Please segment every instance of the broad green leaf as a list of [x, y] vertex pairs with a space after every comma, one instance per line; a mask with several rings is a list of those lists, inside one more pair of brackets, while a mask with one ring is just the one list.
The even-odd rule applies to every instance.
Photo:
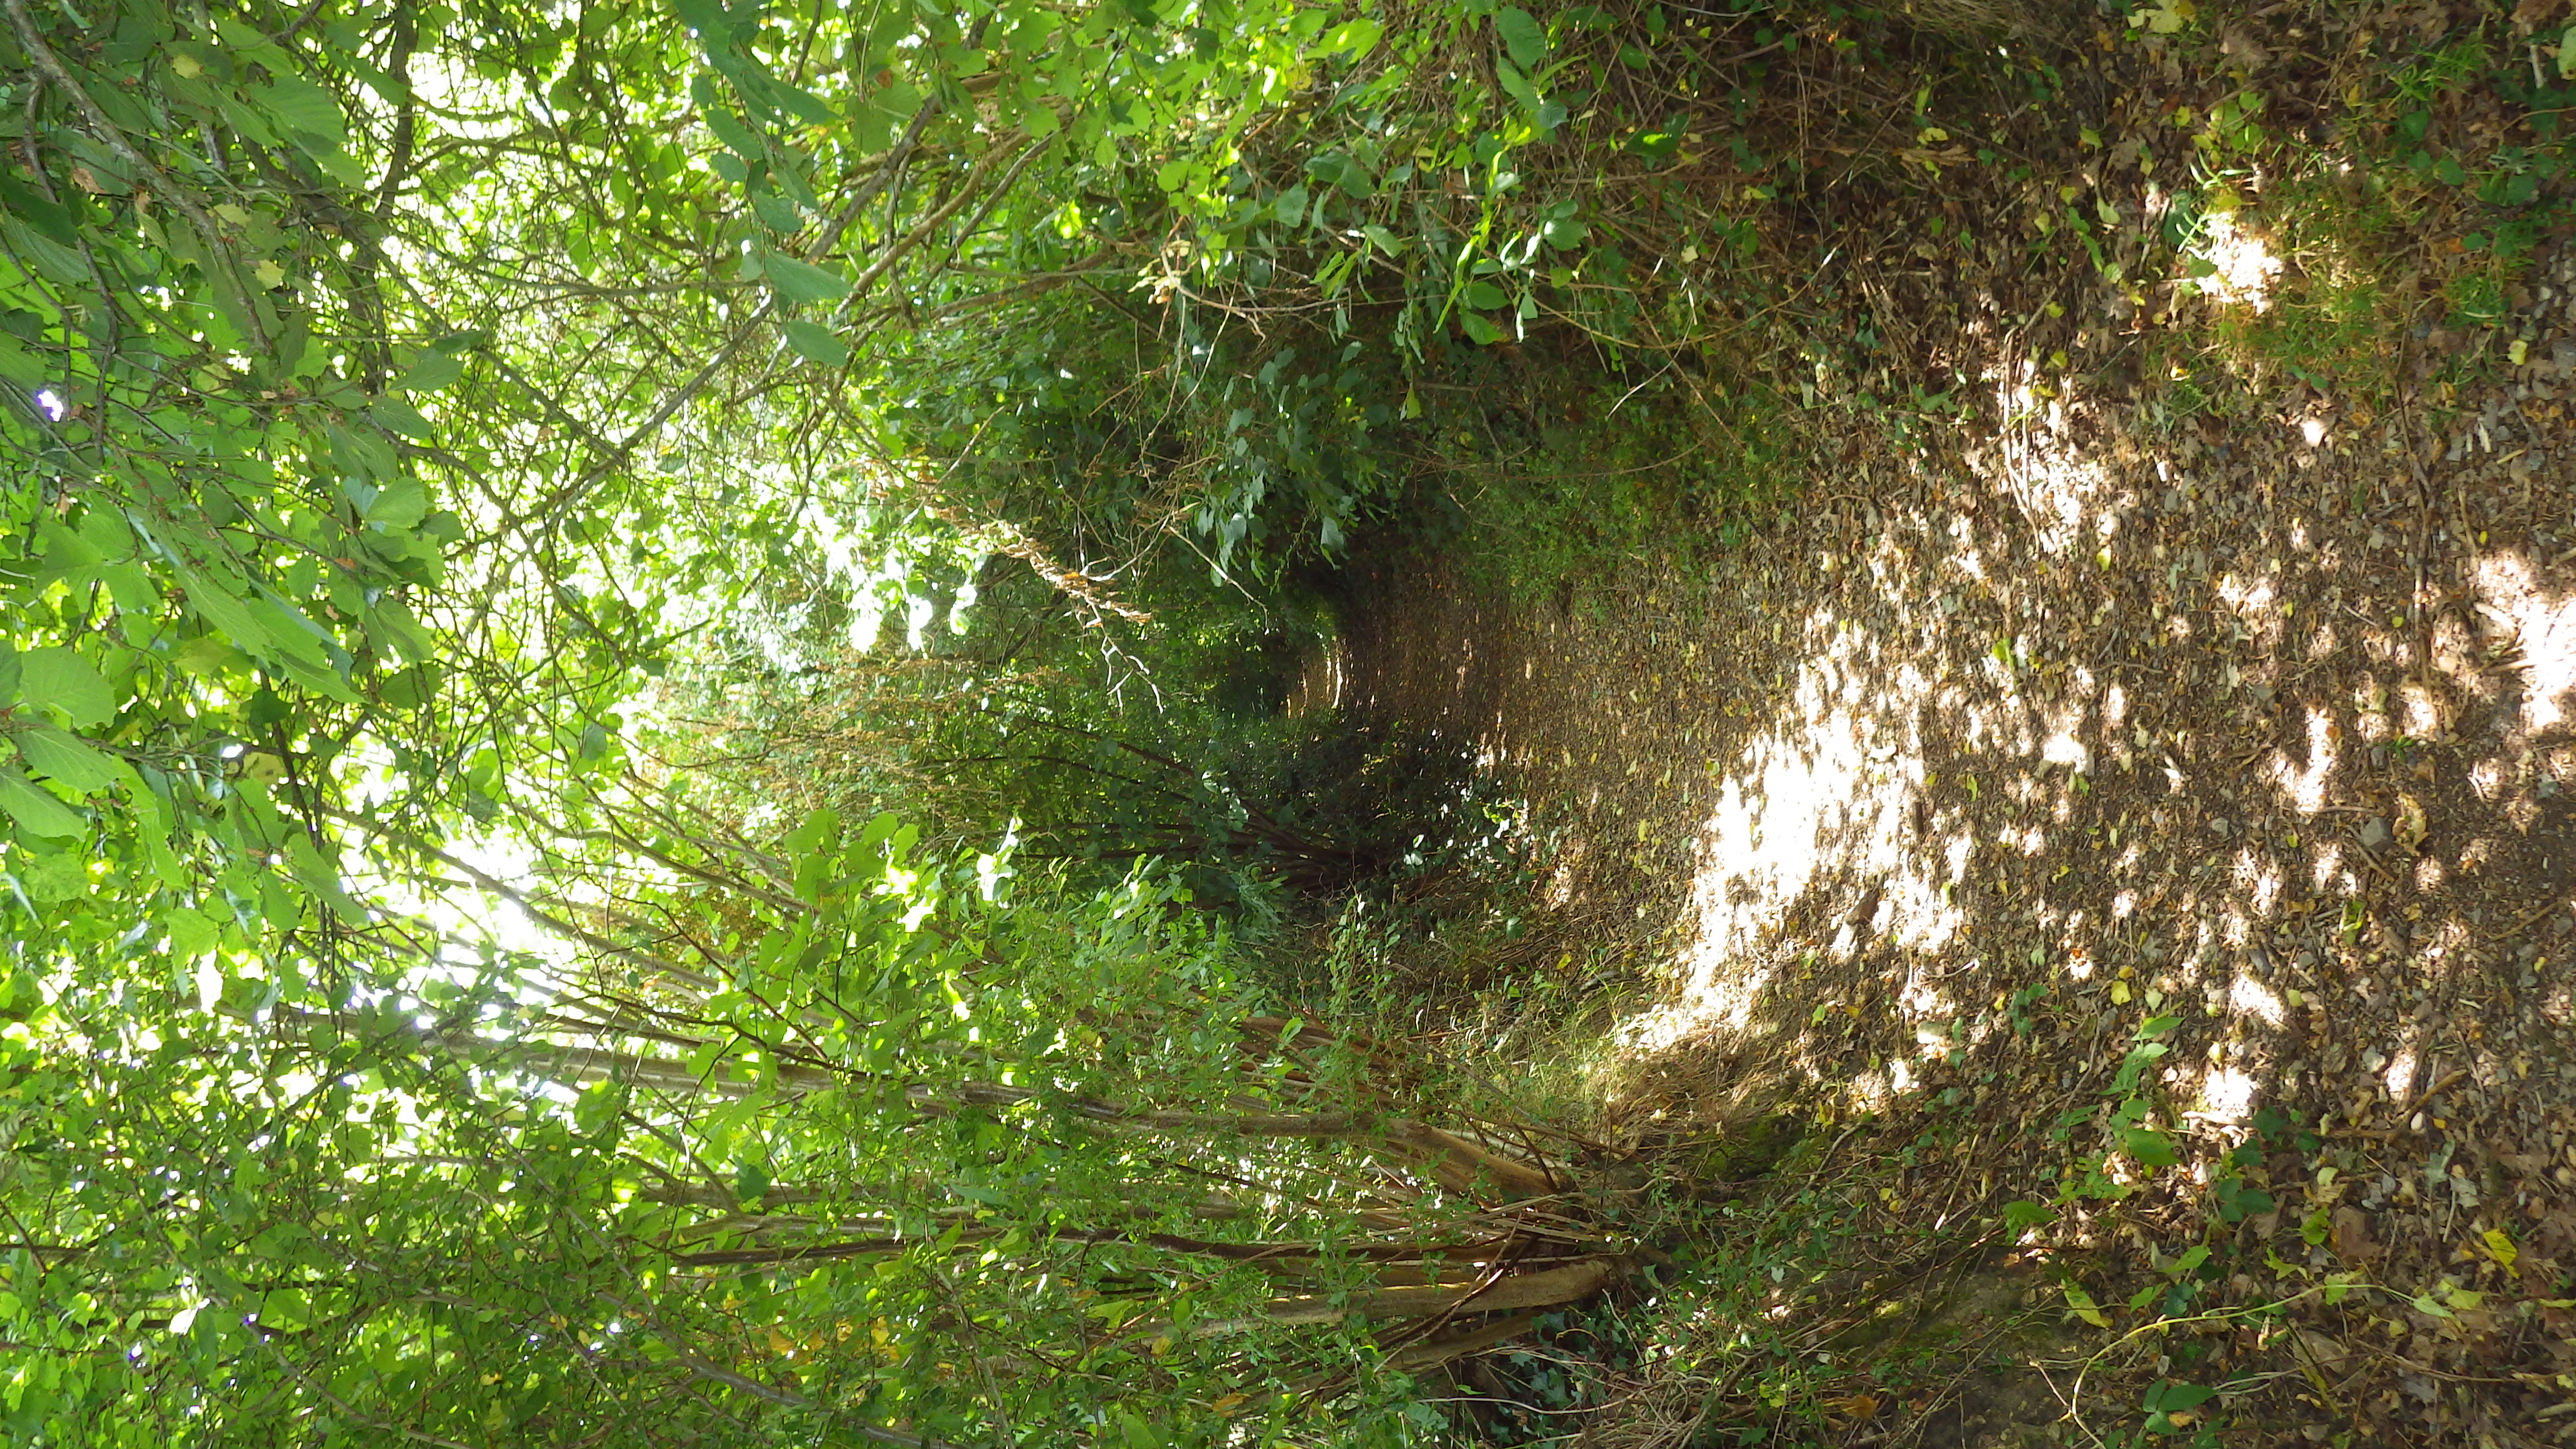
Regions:
[[12, 738], [27, 765], [79, 795], [87, 796], [116, 783], [133, 780], [132, 769], [122, 761], [62, 731], [44, 727], [17, 732]]
[[243, 650], [254, 655], [266, 652], [275, 646], [267, 629], [250, 612], [247, 601], [203, 578], [183, 569], [176, 572], [191, 604], [201, 616]]
[[266, 112], [291, 131], [321, 140], [336, 148], [346, 135], [346, 120], [336, 99], [321, 85], [290, 72], [274, 71], [268, 86], [253, 93], [253, 97]]
[[808, 360], [827, 367], [839, 367], [849, 360], [851, 348], [828, 328], [820, 324], [802, 320], [789, 320], [784, 325], [784, 332], [789, 343], [796, 352]]
[[2121, 1130], [2121, 1147], [2123, 1152], [2143, 1168], [2154, 1169], [2177, 1165], [2181, 1158], [2171, 1138], [2160, 1130], [2144, 1127], [2129, 1127]]
[[377, 398], [368, 405], [369, 416], [389, 431], [422, 442], [432, 441], [436, 435], [434, 429], [427, 419], [411, 405], [391, 396]]
[[771, 252], [761, 259], [762, 274], [783, 300], [800, 305], [812, 305], [830, 302], [850, 295], [851, 283], [838, 272]]
[[77, 812], [35, 784], [13, 766], [0, 765], [0, 811], [5, 811], [24, 830], [34, 835], [54, 839], [67, 839], [85, 834], [89, 826]]
[[702, 119], [719, 142], [746, 161], [759, 161], [766, 158], [769, 149], [758, 133], [745, 124], [726, 106], [711, 106], [702, 112]]
[[1507, 6], [1496, 13], [1494, 20], [1495, 29], [1513, 63], [1525, 70], [1534, 66], [1546, 56], [1548, 46], [1544, 28], [1527, 11], [1515, 6]]
[[462, 359], [455, 353], [432, 346], [424, 348], [416, 354], [402, 375], [391, 386], [396, 390], [406, 392], [434, 391], [445, 387], [457, 380], [462, 371]]
[[2149, 1411], [2169, 1414], [2193, 1408], [2215, 1397], [2215, 1388], [2193, 1384], [2165, 1381], [2151, 1388], [2144, 1401], [2144, 1407]]
[[423, 665], [433, 660], [437, 652], [436, 642], [407, 605], [389, 592], [368, 608], [364, 617], [370, 633], [386, 643], [407, 662], [414, 665]]
[[38, 708], [59, 711], [75, 729], [102, 725], [115, 716], [118, 701], [110, 683], [86, 660], [65, 646], [50, 646], [26, 652], [21, 658], [20, 695]]
[[0, 332], [0, 380], [25, 388], [35, 388], [54, 378], [55, 372], [51, 360], [35, 352], [13, 336]]
[[1356, 59], [1364, 56], [1377, 45], [1383, 34], [1383, 26], [1376, 20], [1363, 17], [1345, 22], [1327, 31], [1317, 44], [1314, 54], [1323, 57], [1346, 54]]
[[2055, 1213], [2047, 1207], [2034, 1201], [2020, 1200], [2006, 1204], [2001, 1213], [2001, 1222], [2007, 1234], [2017, 1234], [2053, 1220]]
[[173, 956], [184, 960], [198, 956], [213, 948], [220, 941], [220, 928], [218, 923], [199, 910], [186, 907], [174, 907], [163, 914], [163, 924], [169, 938], [169, 950]]
[[364, 514], [366, 522], [397, 530], [405, 530], [417, 526], [428, 511], [427, 490], [415, 479], [402, 479], [385, 486], [369, 503]]
[[297, 879], [320, 895], [345, 924], [362, 927], [369, 921], [365, 909], [346, 893], [337, 869], [325, 860], [309, 836], [300, 830], [288, 837], [287, 848], [289, 861]]

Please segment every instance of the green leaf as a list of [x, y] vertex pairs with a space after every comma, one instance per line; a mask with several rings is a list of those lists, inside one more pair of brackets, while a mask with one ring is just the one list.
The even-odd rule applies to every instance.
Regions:
[[77, 794], [85, 797], [118, 782], [133, 780], [131, 766], [67, 733], [45, 726], [17, 733], [13, 739], [27, 765]]
[[1359, 18], [1335, 26], [1323, 35], [1313, 52], [1318, 58], [1346, 54], [1356, 59], [1364, 56], [1377, 45], [1383, 34], [1383, 26], [1374, 19]]
[[290, 131], [317, 138], [337, 147], [346, 137], [346, 121], [338, 102], [328, 90], [310, 80], [286, 71], [274, 72], [267, 87], [252, 92], [253, 100]]
[[787, 341], [796, 352], [809, 361], [828, 367], [840, 367], [850, 359], [850, 347], [822, 324], [801, 320], [790, 320], [783, 325]]
[[296, 878], [323, 898], [344, 923], [354, 926], [368, 925], [365, 909], [346, 893], [337, 870], [326, 861], [309, 836], [299, 831], [290, 836], [287, 843], [288, 860]]
[[1463, 293], [1463, 299], [1467, 306], [1485, 310], [1499, 309], [1507, 306], [1510, 300], [1509, 295], [1501, 288], [1487, 281], [1478, 280], [1468, 284]]
[[420, 709], [435, 699], [437, 690], [444, 677], [443, 669], [434, 664], [420, 664], [394, 674], [385, 680], [378, 690], [379, 696], [387, 705], [407, 712]]
[[2006, 1204], [2001, 1213], [2001, 1222], [2006, 1233], [2015, 1235], [2053, 1220], [2055, 1213], [2049, 1208], [2034, 1201], [2020, 1200]]
[[2171, 1138], [2160, 1130], [2144, 1127], [2123, 1128], [2120, 1135], [2122, 1151], [2143, 1168], [2153, 1169], [2178, 1165], [2180, 1156]]
[[1515, 6], [1506, 6], [1494, 15], [1495, 29], [1513, 62], [1524, 69], [1535, 66], [1547, 53], [1547, 40], [1544, 28], [1527, 11]]
[[88, 825], [77, 812], [36, 785], [13, 766], [0, 766], [0, 811], [5, 811], [25, 831], [35, 836], [57, 839], [78, 837], [86, 833]]
[[54, 368], [48, 359], [30, 350], [15, 337], [0, 332], [0, 380], [31, 390], [53, 379]]
[[737, 1166], [732, 1189], [738, 1202], [747, 1208], [756, 1206], [774, 1182], [772, 1173], [766, 1162], [756, 1159], [747, 1159]]
[[852, 289], [849, 281], [837, 271], [816, 266], [772, 252], [761, 259], [762, 274], [782, 300], [801, 305], [812, 305], [830, 302], [847, 296]]
[[60, 711], [74, 729], [102, 725], [115, 716], [117, 701], [111, 686], [88, 662], [66, 647], [51, 646], [26, 652], [21, 661], [21, 695], [34, 706]]
[[764, 160], [769, 150], [760, 135], [735, 116], [729, 107], [714, 106], [704, 109], [703, 117], [710, 131], [720, 143], [747, 161]]
[[2148, 1411], [2168, 1414], [2194, 1408], [2214, 1397], [2217, 1390], [2206, 1386], [2165, 1381], [2151, 1388], [2146, 1395], [2144, 1406]]
[[268, 631], [249, 610], [245, 600], [184, 569], [177, 573], [190, 602], [207, 623], [218, 629], [245, 652], [260, 655], [275, 646]]
[[370, 502], [364, 512], [365, 521], [396, 530], [406, 530], [416, 526], [428, 511], [428, 498], [424, 487], [418, 480], [405, 478], [386, 486]]
[[2110, 1328], [2109, 1320], [2086, 1290], [2070, 1278], [2061, 1283], [2062, 1294], [2071, 1314], [2092, 1326], [2099, 1328]]
[[423, 442], [431, 441], [435, 435], [433, 427], [425, 417], [410, 405], [397, 398], [388, 396], [375, 399], [368, 407], [369, 416], [388, 431]]
[[1462, 328], [1471, 340], [1482, 346], [1500, 340], [1503, 335], [1502, 329], [1481, 314], [1473, 311], [1464, 311], [1459, 314]]
[[186, 907], [175, 907], [164, 914], [163, 923], [169, 938], [169, 950], [172, 955], [183, 960], [195, 957], [214, 947], [220, 941], [220, 929], [217, 922], [198, 910]]
[[4, 640], [0, 640], [0, 706], [13, 704], [20, 698], [22, 686], [22, 660], [16, 649]]
[[462, 360], [456, 353], [432, 346], [418, 352], [404, 372], [392, 385], [393, 390], [405, 392], [435, 391], [456, 381], [462, 373]]

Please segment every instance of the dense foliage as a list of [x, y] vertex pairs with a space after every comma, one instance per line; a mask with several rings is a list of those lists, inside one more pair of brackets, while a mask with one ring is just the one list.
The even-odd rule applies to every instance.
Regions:
[[[1, 497], [0, 810], [7, 812], [1, 1415], [17, 1443], [1061, 1442], [1406, 1437], [1403, 1378], [1618, 1279], [1631, 1261], [1559, 1192], [1576, 1157], [1422, 1120], [1423, 1069], [1263, 993], [1186, 885], [1345, 884], [1407, 848], [1404, 793], [1447, 790], [1438, 761], [1296, 725], [1238, 739], [1282, 689], [1212, 663], [1244, 630], [1177, 627], [1215, 591], [1276, 590], [1290, 565], [1395, 496], [1424, 366], [1554, 316], [1618, 332], [1620, 252], [1515, 170], [1605, 72], [1607, 15], [1249, 4], [377, 5], [0, 0], [0, 422], [13, 484]], [[1195, 715], [1178, 754], [1138, 728], [1144, 700]], [[866, 677], [875, 701], [796, 685]], [[918, 653], [870, 654], [895, 620]]]

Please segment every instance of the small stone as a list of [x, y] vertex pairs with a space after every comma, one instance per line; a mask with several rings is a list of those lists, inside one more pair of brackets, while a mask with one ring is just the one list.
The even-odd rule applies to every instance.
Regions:
[[2375, 849], [2388, 843], [2391, 838], [2390, 828], [2384, 818], [2372, 817], [2363, 824], [2358, 833], [2359, 842], [2366, 848]]

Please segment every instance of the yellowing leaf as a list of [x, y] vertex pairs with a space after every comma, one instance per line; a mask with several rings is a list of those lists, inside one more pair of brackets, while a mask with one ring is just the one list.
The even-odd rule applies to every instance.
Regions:
[[253, 268], [254, 275], [263, 287], [274, 288], [284, 284], [286, 277], [284, 269], [273, 260], [263, 259], [255, 264]]
[[2072, 1315], [2097, 1328], [2108, 1328], [2111, 1324], [2094, 1299], [2071, 1278], [2062, 1282], [2062, 1292]]
[[2508, 1271], [2512, 1270], [2518, 1256], [2517, 1246], [2512, 1239], [2499, 1229], [2487, 1229], [2482, 1236], [2482, 1242], [2488, 1255], [2502, 1268]]

